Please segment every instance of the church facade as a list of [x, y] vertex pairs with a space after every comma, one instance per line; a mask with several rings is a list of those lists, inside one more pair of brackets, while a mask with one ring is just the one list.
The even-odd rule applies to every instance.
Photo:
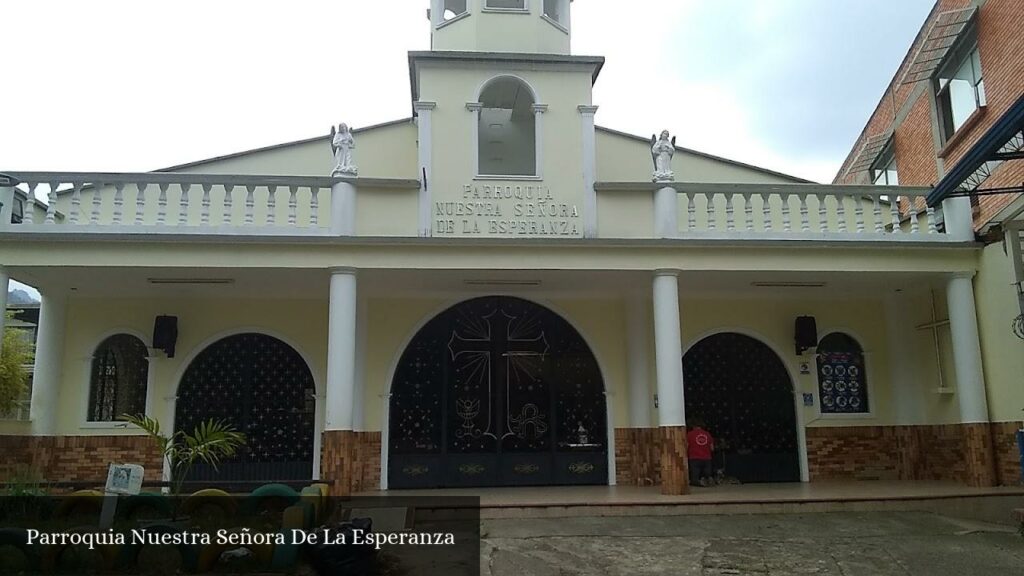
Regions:
[[592, 92], [605, 60], [570, 54], [570, 0], [431, 0], [432, 51], [409, 54], [412, 118], [354, 130], [339, 124], [330, 135], [142, 174], [6, 172], [0, 182], [0, 278], [36, 286], [43, 296], [29, 418], [0, 420], [5, 476], [25, 467], [50, 481], [99, 480], [111, 460], [143, 463], [150, 481], [165, 479], [164, 465], [147, 441], [120, 418], [145, 412], [169, 429], [188, 430], [208, 418], [230, 421], [249, 438], [243, 454], [216, 470], [196, 469], [195, 481], [325, 480], [342, 494], [377, 489], [588, 484], [657, 485], [668, 495], [688, 492], [686, 421], [701, 420], [718, 439], [723, 472], [745, 482], [789, 482], [837, 479], [946, 479], [979, 486], [1007, 482], [1016, 453], [998, 422], [1014, 420], [1020, 407], [990, 405], [977, 324], [987, 302], [975, 295], [980, 253], [965, 198], [918, 211], [895, 199], [927, 197], [929, 187], [819, 184], [677, 146], [669, 133], [647, 139], [600, 126]]

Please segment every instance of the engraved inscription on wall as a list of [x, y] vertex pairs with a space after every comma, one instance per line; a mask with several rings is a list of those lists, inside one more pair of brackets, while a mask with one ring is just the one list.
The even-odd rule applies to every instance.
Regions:
[[465, 235], [498, 236], [577, 237], [582, 235], [580, 211], [576, 204], [562, 201], [547, 186], [528, 184], [468, 184], [463, 187], [461, 199], [453, 201], [436, 201], [434, 208], [434, 236], [461, 236]]

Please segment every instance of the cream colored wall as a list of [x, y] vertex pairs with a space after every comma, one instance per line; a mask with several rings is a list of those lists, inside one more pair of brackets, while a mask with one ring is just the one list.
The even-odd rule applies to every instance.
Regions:
[[[646, 140], [634, 138], [598, 128], [596, 141], [597, 163], [597, 181], [602, 182], [651, 182], [653, 170], [650, 144]], [[757, 183], [793, 183], [799, 180], [741, 165], [694, 154], [680, 150], [673, 157], [673, 168], [678, 182]]]
[[528, 12], [518, 13], [484, 11], [484, 0], [469, 0], [467, 4], [470, 15], [442, 26], [433, 33], [432, 49], [440, 51], [463, 51], [568, 54], [570, 49], [570, 40], [568, 32], [543, 19], [543, 0], [527, 0]]
[[1004, 251], [1002, 242], [986, 246], [982, 253], [980, 270], [974, 281], [976, 301], [990, 416], [991, 421], [1021, 421], [1024, 417], [1024, 343], [1012, 334], [1011, 322], [1020, 312], [1016, 294], [1011, 284], [1013, 277], [1012, 263]]
[[[486, 67], [457, 67], [423, 63], [420, 67], [420, 100], [438, 102], [432, 114], [433, 173], [432, 202], [463, 202], [465, 186], [543, 186], [550, 189], [554, 204], [572, 204], [580, 215], [583, 209], [582, 120], [577, 106], [590, 104], [591, 72], [587, 70], [520, 69], [513, 67], [498, 69], [493, 64]], [[529, 84], [537, 95], [536, 103], [549, 105], [548, 111], [543, 114], [542, 127], [539, 138], [543, 153], [541, 168], [542, 180], [508, 178], [500, 180], [476, 179], [475, 160], [477, 149], [475, 137], [475, 115], [466, 108], [466, 102], [476, 102], [481, 89], [489, 80], [502, 75], [516, 75]], [[515, 216], [511, 201], [502, 202], [502, 220], [524, 220]], [[578, 227], [577, 237], [582, 234], [582, 217], [572, 218]], [[433, 227], [438, 228], [436, 211], [432, 205]], [[485, 226], [480, 236], [491, 236]], [[459, 227], [454, 236], [464, 235]], [[486, 222], [486, 218], [477, 218], [477, 222]]]
[[168, 427], [173, 420], [173, 399], [180, 378], [192, 357], [207, 346], [228, 333], [263, 332], [282, 339], [291, 345], [307, 359], [320, 392], [323, 388], [326, 365], [327, 330], [327, 305], [324, 301], [188, 300], [135, 300], [131, 299], [101, 300], [72, 298], [68, 303], [65, 349], [57, 419], [57, 434], [66, 435], [113, 434], [134, 434], [132, 430], [101, 424], [87, 424], [86, 419], [90, 367], [95, 348], [105, 337], [122, 332], [134, 333], [150, 346], [154, 319], [157, 315], [173, 315], [179, 317], [179, 339], [175, 358], [169, 360], [161, 352], [150, 362], [151, 386], [147, 399], [151, 414]]

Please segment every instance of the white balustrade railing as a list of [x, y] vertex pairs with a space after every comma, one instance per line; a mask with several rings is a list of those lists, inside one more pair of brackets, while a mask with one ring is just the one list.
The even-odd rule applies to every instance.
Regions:
[[[10, 226], [65, 231], [206, 232], [232, 234], [265, 233], [329, 234], [331, 220], [330, 205], [332, 186], [345, 182], [362, 186], [364, 181], [336, 177], [252, 176], [158, 173], [126, 173], [122, 174], [17, 172], [7, 174], [18, 182], [17, 188], [30, 197], [46, 201], [45, 217], [40, 222], [33, 210], [25, 210], [21, 223]], [[364, 180], [366, 184], [380, 186], [388, 185], [419, 186], [416, 182]]]
[[729, 184], [669, 182], [665, 183], [598, 183], [597, 191], [644, 193], [667, 189], [675, 192], [675, 225], [664, 231], [654, 231], [662, 237], [746, 239], [755, 240], [778, 239], [948, 241], [934, 210], [923, 201], [931, 189], [924, 187], [897, 187], [800, 184]]

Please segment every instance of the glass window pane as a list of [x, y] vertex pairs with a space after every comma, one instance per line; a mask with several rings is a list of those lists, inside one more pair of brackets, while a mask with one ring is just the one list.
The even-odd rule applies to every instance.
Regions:
[[486, 0], [486, 7], [490, 8], [509, 9], [525, 9], [525, 0]]
[[949, 92], [950, 98], [950, 109], [953, 131], [959, 129], [977, 108], [974, 86], [971, 82], [956, 78], [950, 84]]
[[981, 81], [982, 75], [982, 69], [981, 67], [979, 51], [975, 48], [970, 55], [970, 59], [972, 64], [973, 70], [973, 78], [975, 82]]
[[467, 0], [444, 0], [443, 20], [447, 21], [461, 15], [467, 11]]

